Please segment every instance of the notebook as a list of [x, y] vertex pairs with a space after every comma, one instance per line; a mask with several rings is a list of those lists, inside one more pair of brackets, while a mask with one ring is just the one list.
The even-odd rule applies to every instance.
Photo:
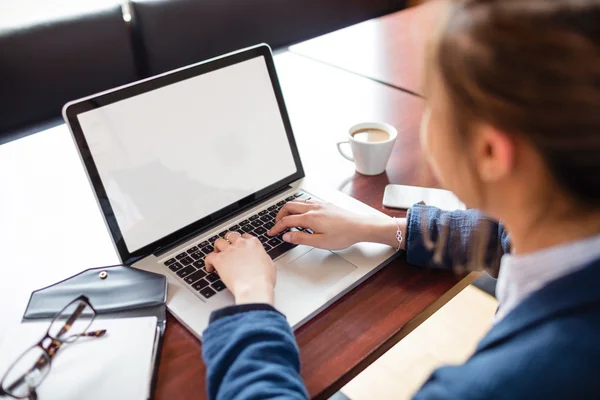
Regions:
[[[151, 384], [160, 333], [156, 317], [142, 317], [140, 318], [106, 319], [96, 319], [89, 330], [107, 329], [107, 334], [100, 338], [82, 338], [61, 348], [52, 361], [50, 372], [37, 390], [39, 398], [45, 400], [101, 400], [110, 399], [145, 400], [151, 398]], [[0, 348], [0, 377], [2, 377], [10, 366], [22, 353], [41, 339], [48, 329], [49, 322], [26, 322], [17, 326], [6, 334]]]

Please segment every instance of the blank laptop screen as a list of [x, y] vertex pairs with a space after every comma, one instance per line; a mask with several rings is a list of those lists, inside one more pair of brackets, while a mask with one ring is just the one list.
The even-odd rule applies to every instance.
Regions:
[[133, 252], [217, 211], [296, 173], [296, 166], [264, 57], [258, 57], [166, 86], [83, 113], [77, 117], [128, 249]]

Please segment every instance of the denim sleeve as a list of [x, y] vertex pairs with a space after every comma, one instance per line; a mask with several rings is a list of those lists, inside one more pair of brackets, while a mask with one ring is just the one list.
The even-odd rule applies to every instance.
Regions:
[[454, 269], [459, 271], [487, 269], [493, 276], [497, 276], [501, 256], [505, 253], [510, 251], [510, 244], [508, 236], [502, 224], [487, 217], [478, 211], [472, 210], [443, 211], [434, 207], [418, 204], [410, 209], [407, 219], [406, 250], [407, 261], [416, 266]]
[[293, 333], [285, 317], [270, 306], [264, 305], [229, 306], [212, 314], [210, 326], [204, 331], [202, 350], [207, 372], [208, 399], [225, 399], [229, 400], [244, 399], [308, 399], [307, 393], [300, 375], [300, 364], [299, 353]]

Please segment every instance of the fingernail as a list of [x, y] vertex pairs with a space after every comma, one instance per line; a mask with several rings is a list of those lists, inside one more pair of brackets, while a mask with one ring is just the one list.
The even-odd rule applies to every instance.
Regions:
[[282, 238], [283, 240], [283, 241], [287, 242], [291, 242], [291, 234], [289, 233], [285, 233], [287, 234], [284, 234]]

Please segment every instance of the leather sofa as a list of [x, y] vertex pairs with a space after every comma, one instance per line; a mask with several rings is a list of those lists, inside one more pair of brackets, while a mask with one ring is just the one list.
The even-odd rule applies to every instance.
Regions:
[[28, 134], [59, 121], [62, 106], [68, 101], [261, 42], [266, 42], [275, 50], [361, 21], [402, 9], [406, 0], [96, 0], [92, 2], [77, 0], [62, 0], [52, 9], [40, 9], [40, 2], [32, 0], [10, 0], [11, 13], [0, 15], [0, 143]]

